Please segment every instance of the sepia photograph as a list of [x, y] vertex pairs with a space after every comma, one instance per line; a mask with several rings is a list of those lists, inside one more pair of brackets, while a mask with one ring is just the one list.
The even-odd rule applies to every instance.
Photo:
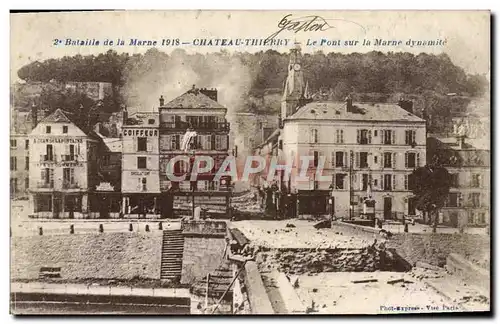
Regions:
[[116, 11], [93, 11], [10, 13], [10, 311], [11, 315], [377, 315], [491, 313], [490, 98], [490, 11]]

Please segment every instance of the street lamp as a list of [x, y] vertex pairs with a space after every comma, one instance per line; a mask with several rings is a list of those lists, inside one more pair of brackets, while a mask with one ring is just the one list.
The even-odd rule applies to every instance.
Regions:
[[329, 186], [329, 190], [330, 194], [328, 202], [329, 202], [330, 210], [330, 219], [333, 220], [334, 211], [333, 200], [333, 193], [334, 189], [333, 180], [333, 174], [332, 177], [332, 181], [330, 185]]
[[[194, 220], [195, 214], [195, 188], [197, 181], [196, 183], [196, 179], [193, 183], [193, 181], [191, 182], [192, 192], [191, 190], [192, 196], [192, 215]], [[191, 174], [193, 171], [195, 160], [195, 154], [194, 143], [192, 143], [192, 162], [193, 160], [191, 167]]]

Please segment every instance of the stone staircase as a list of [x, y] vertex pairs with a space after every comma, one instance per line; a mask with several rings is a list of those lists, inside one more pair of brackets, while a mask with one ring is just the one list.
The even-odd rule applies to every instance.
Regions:
[[164, 230], [163, 233], [162, 252], [161, 261], [161, 268], [160, 279], [165, 280], [180, 281], [182, 269], [182, 264], [184, 245], [184, 238], [182, 234], [182, 230]]
[[[209, 292], [209, 298], [220, 298], [228, 287], [232, 281], [233, 276], [230, 267], [230, 263], [225, 259], [222, 264], [214, 271], [210, 273]], [[198, 279], [191, 287], [189, 291], [193, 294], [202, 297], [204, 297], [206, 293], [206, 276]], [[232, 286], [224, 297], [225, 301], [232, 301]]]

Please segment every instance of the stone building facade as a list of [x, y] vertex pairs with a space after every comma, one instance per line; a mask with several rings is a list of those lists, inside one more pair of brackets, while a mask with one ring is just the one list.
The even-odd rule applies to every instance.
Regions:
[[140, 113], [138, 112], [128, 118], [122, 127], [122, 162], [121, 189], [123, 196], [122, 207], [122, 211], [125, 217], [141, 217], [145, 218], [160, 217], [159, 205], [160, 185], [159, 170], [159, 114], [154, 112]]
[[90, 130], [84, 124], [80, 123], [81, 119], [73, 117], [70, 113], [58, 109], [38, 123], [28, 136], [29, 142], [29, 165], [30, 199], [34, 217], [55, 218], [83, 218], [88, 217], [89, 207], [89, 195], [94, 189], [98, 182], [97, 161], [99, 138]]
[[[229, 139], [230, 125], [226, 118], [227, 109], [218, 102], [217, 89], [200, 89], [193, 86], [193, 88], [167, 103], [161, 97], [159, 110], [160, 122], [160, 183], [161, 191], [165, 193], [165, 201], [170, 201], [177, 214], [192, 214], [194, 205], [206, 208], [208, 213], [218, 217], [225, 217], [228, 210], [231, 193], [231, 179], [227, 177], [216, 179], [215, 174], [229, 154]], [[210, 156], [215, 163], [210, 171], [198, 174], [196, 181], [189, 181], [194, 161], [197, 156]], [[188, 129], [197, 133], [188, 150], [181, 149], [181, 142]], [[168, 176], [172, 174], [176, 176], [187, 175], [184, 181], [174, 181]], [[172, 158], [178, 158], [183, 155], [186, 160], [173, 163], [169, 163]]]
[[449, 194], [444, 206], [441, 211], [439, 222], [453, 227], [476, 226], [487, 226], [490, 222], [490, 150], [484, 147], [483, 143], [476, 144], [473, 140], [468, 140], [465, 136], [461, 135], [454, 137], [442, 137], [433, 135], [428, 138], [427, 144], [428, 154], [428, 163], [437, 163], [445, 167], [451, 175], [451, 186]]
[[[363, 201], [367, 198], [375, 199], [375, 212], [377, 217], [388, 219], [401, 219], [406, 215], [420, 214], [415, 208], [411, 190], [412, 183], [410, 175], [414, 169], [425, 164], [426, 158], [426, 122], [412, 113], [412, 102], [401, 101], [397, 104], [354, 103], [349, 96], [344, 102], [313, 102], [308, 95], [307, 83], [304, 79], [300, 49], [293, 49], [290, 56], [289, 71], [285, 84], [282, 105], [280, 127], [276, 137], [271, 137], [272, 146], [265, 151], [276, 151], [280, 164], [291, 166], [290, 176], [287, 182], [283, 172], [277, 172], [278, 187], [296, 197], [296, 210], [299, 215], [308, 214], [330, 214], [340, 217], [355, 217], [363, 212]], [[311, 157], [307, 166], [308, 173], [301, 180], [299, 174], [303, 163], [301, 159], [306, 156]], [[262, 151], [269, 143], [265, 143], [258, 148]], [[323, 172], [318, 172], [322, 165]]]

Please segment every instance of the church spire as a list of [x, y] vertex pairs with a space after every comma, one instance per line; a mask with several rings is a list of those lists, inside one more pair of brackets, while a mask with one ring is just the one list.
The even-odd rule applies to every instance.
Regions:
[[294, 114], [298, 108], [302, 99], [304, 99], [306, 94], [306, 84], [304, 80], [304, 75], [302, 69], [302, 58], [300, 45], [297, 44], [295, 47], [290, 50], [287, 78], [284, 85], [284, 90], [282, 100], [281, 115], [283, 119]]

